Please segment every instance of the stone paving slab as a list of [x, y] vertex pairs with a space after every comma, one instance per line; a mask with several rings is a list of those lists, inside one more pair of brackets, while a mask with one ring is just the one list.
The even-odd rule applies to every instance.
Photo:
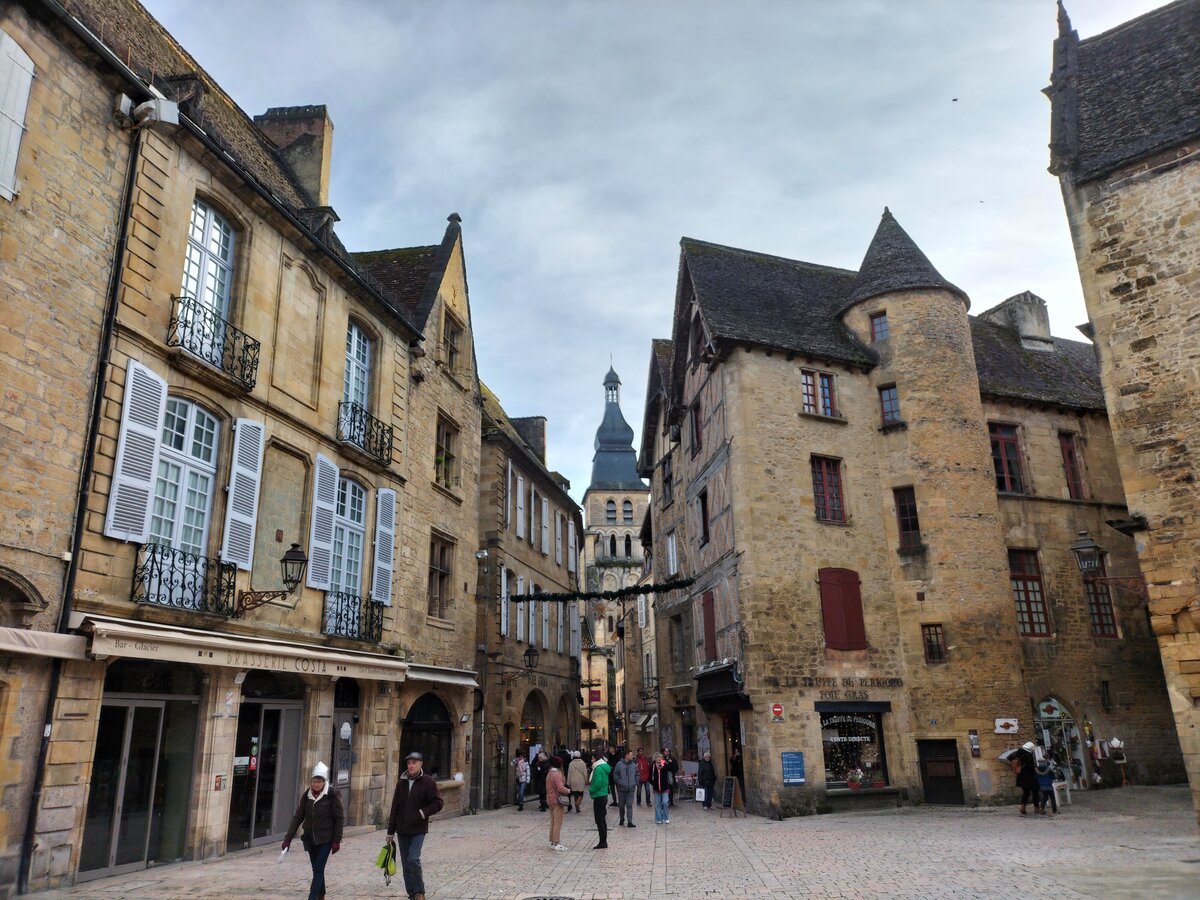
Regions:
[[[1079, 793], [1058, 817], [1019, 816], [1016, 808], [913, 807], [772, 821], [757, 817], [725, 817], [691, 803], [676, 804], [670, 825], [654, 826], [652, 810], [635, 807], [636, 829], [618, 828], [611, 808], [609, 850], [592, 850], [597, 834], [589, 811], [567, 814], [562, 836], [567, 852], [549, 850], [547, 814], [512, 808], [435, 821], [423, 855], [429, 900], [530, 900], [549, 897], [582, 900], [697, 900], [704, 898], [978, 898], [982, 897], [1131, 898], [1200, 898], [1200, 834], [1186, 786], [1154, 786]], [[37, 895], [49, 898], [305, 898], [310, 875], [306, 855], [297, 851], [279, 865], [277, 845], [230, 854], [220, 859], [163, 866]], [[384, 837], [382, 832], [350, 834], [326, 871], [330, 898], [405, 898], [400, 876], [387, 888], [373, 862]]]

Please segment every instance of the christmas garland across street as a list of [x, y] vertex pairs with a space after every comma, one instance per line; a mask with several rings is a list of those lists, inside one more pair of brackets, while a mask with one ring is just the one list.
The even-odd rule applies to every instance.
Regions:
[[694, 577], [657, 584], [650, 584], [628, 587], [610, 591], [550, 593], [543, 592], [509, 596], [510, 602], [519, 603], [531, 600], [546, 602], [568, 602], [576, 600], [621, 600], [639, 595], [661, 594], [688, 587], [694, 583]]

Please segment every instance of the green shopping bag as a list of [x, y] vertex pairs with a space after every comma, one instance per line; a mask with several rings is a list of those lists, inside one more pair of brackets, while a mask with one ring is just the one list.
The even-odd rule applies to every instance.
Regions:
[[386, 841], [377, 856], [375, 865], [382, 870], [385, 880], [385, 886], [390, 886], [390, 882], [396, 871], [396, 857], [397, 849], [394, 841]]

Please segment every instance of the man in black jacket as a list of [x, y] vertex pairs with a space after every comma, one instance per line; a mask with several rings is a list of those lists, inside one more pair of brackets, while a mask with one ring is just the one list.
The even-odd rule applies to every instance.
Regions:
[[670, 777], [671, 785], [669, 807], [674, 807], [674, 794], [679, 767], [678, 760], [673, 756], [670, 748], [666, 747], [663, 751], [664, 761]]
[[387, 837], [390, 842], [394, 834], [398, 840], [398, 852], [402, 862], [402, 869], [407, 895], [414, 900], [425, 900], [425, 889], [420, 858], [423, 843], [429, 827], [429, 818], [443, 809], [443, 802], [434, 779], [423, 773], [423, 755], [415, 750], [406, 757], [406, 773], [400, 778], [393, 797], [387, 829]]

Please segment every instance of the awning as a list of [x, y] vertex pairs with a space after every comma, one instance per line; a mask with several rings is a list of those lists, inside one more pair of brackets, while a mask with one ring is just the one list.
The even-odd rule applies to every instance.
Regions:
[[598, 729], [599, 727], [596, 723], [587, 716], [581, 715], [580, 718], [580, 725], [581, 729]]
[[408, 665], [395, 657], [358, 651], [343, 650], [236, 635], [231, 635], [146, 622], [139, 622], [97, 615], [73, 613], [72, 626], [90, 637], [90, 653], [95, 658], [118, 657], [137, 658], [244, 669], [253, 669], [387, 681], [405, 681]]
[[725, 664], [719, 664], [697, 673], [695, 679], [697, 683], [696, 694], [696, 702], [708, 711], [730, 711], [753, 708], [749, 698], [741, 690], [741, 683], [735, 679], [736, 661]]
[[475, 679], [477, 673], [471, 670], [452, 669], [413, 663], [409, 663], [407, 671], [407, 679], [434, 682], [448, 685], [472, 688], [480, 687]]
[[5, 627], [0, 627], [0, 652], [83, 660], [88, 659], [86, 652], [86, 639], [79, 635], [37, 631]]

